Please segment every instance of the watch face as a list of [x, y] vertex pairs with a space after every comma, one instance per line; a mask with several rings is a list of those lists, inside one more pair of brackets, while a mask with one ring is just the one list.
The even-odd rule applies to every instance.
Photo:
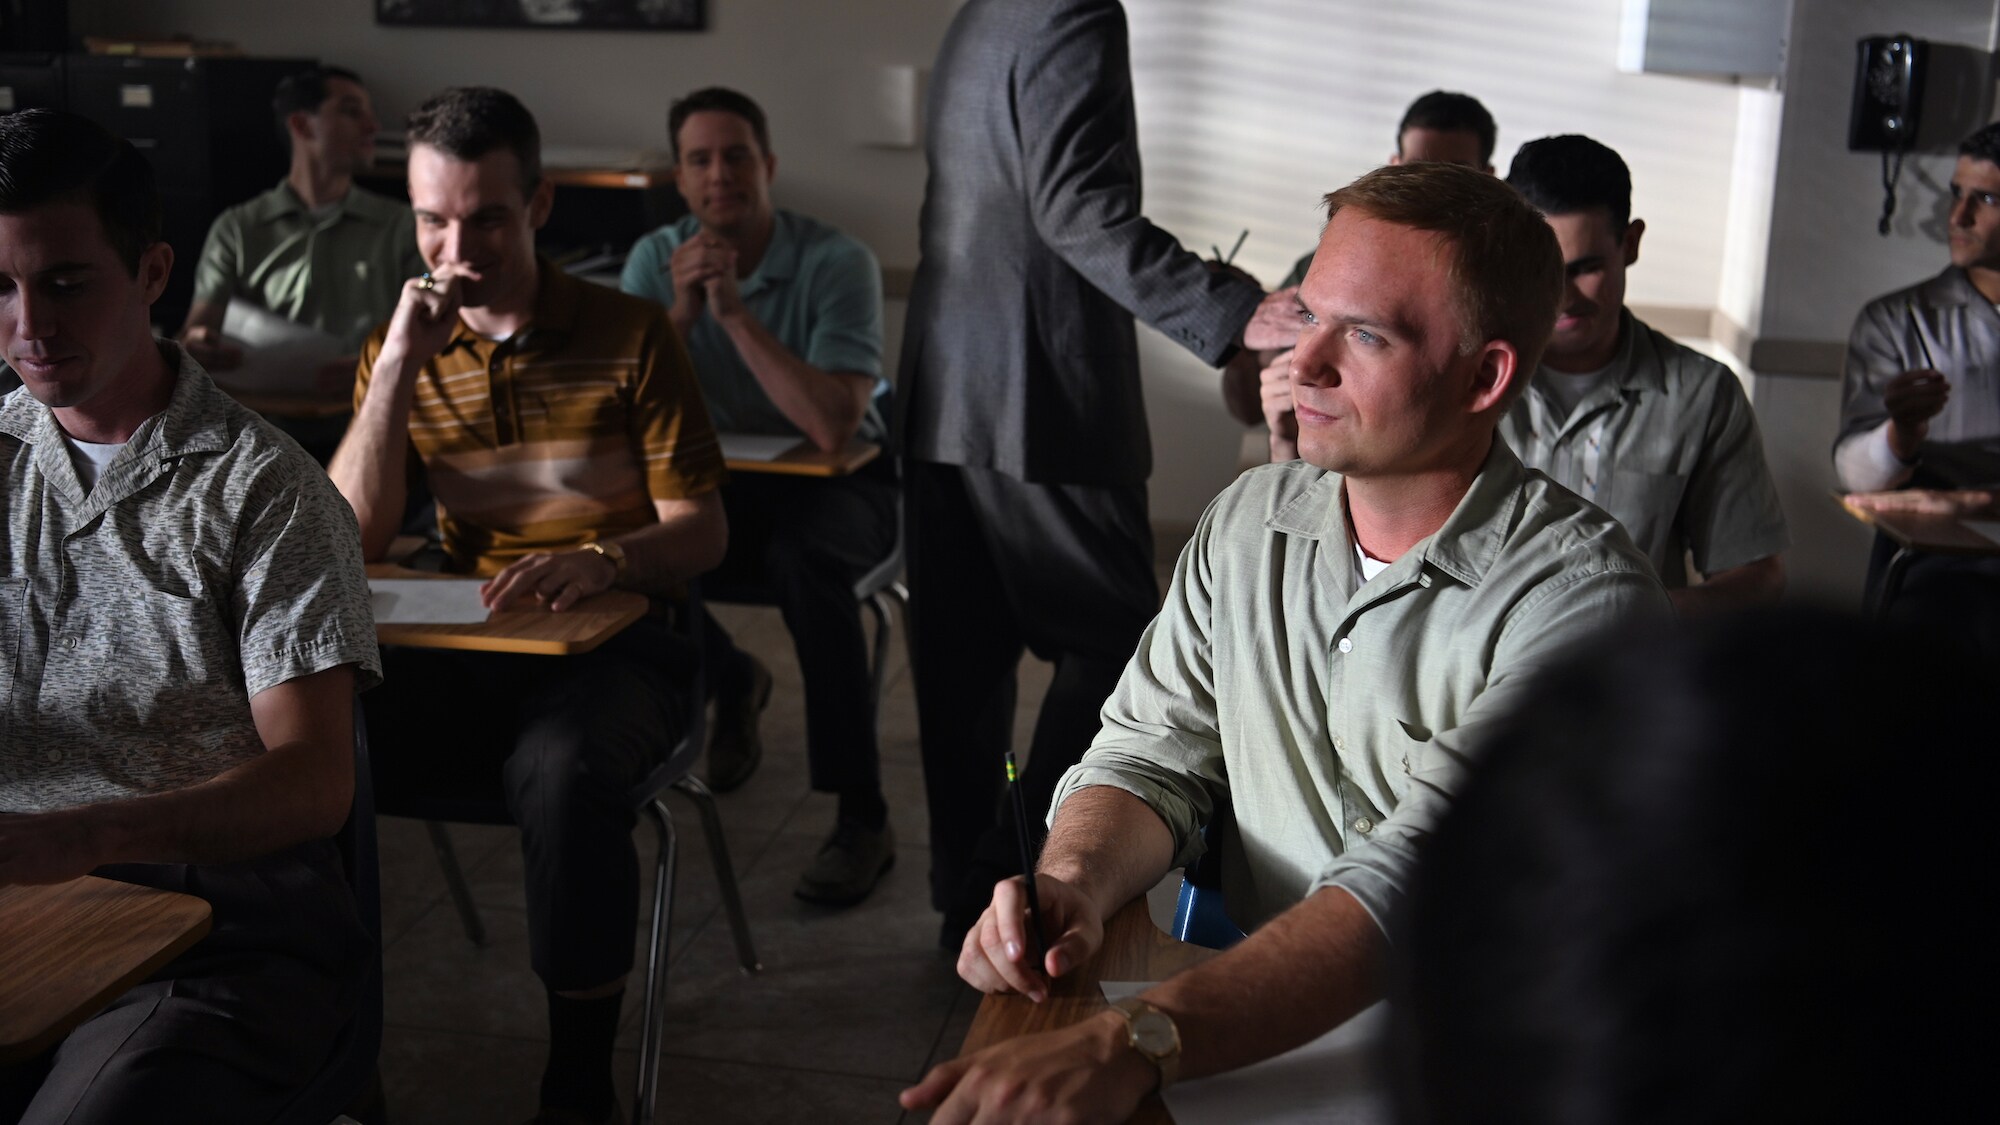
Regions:
[[1177, 1036], [1171, 1020], [1159, 1012], [1149, 1010], [1137, 1013], [1131, 1021], [1132, 1037], [1140, 1052], [1157, 1059], [1175, 1049]]

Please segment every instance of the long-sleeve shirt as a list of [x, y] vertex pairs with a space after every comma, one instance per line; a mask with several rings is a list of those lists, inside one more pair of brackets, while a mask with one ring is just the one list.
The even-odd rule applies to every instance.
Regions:
[[1103, 784], [1132, 792], [1160, 815], [1172, 834], [1178, 866], [1202, 853], [1202, 828], [1224, 800], [1232, 804], [1236, 830], [1223, 849], [1223, 893], [1233, 919], [1251, 928], [1324, 886], [1346, 888], [1382, 923], [1404, 891], [1419, 840], [1436, 820], [1487, 726], [1508, 712], [1532, 673], [1569, 644], [1631, 614], [1672, 610], [1647, 560], [1612, 518], [1523, 464], [1497, 438], [1479, 474], [1446, 523], [1369, 581], [1360, 581], [1340, 476], [1299, 461], [1252, 469], [1212, 503], [1179, 560], [1169, 594], [1103, 711], [1103, 727], [1083, 761], [1063, 777], [1051, 819], [1070, 794]]

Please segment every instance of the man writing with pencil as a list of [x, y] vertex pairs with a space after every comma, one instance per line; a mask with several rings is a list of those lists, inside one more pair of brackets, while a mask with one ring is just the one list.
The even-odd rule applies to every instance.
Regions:
[[[1871, 301], [1857, 317], [1848, 346], [1841, 423], [1832, 458], [1843, 488], [1860, 493], [1991, 485], [1998, 458], [1989, 447], [2000, 434], [2000, 203], [2000, 122], [1976, 130], [1962, 142], [1950, 185], [1949, 266], [1935, 277]], [[1910, 567], [1895, 604], [1899, 614], [1931, 620], [1984, 646], [1990, 664], [2000, 660], [2000, 562], [1927, 555]], [[1879, 537], [1871, 567], [1871, 588], [1887, 563], [1892, 545]], [[1863, 506], [1909, 507], [1908, 498], [1854, 497]]]
[[1551, 228], [1511, 189], [1477, 170], [1430, 163], [1378, 169], [1327, 198], [1330, 219], [1296, 304], [1301, 330], [1292, 375], [1304, 460], [1251, 470], [1212, 504], [1178, 563], [1169, 595], [1103, 710], [1103, 726], [1085, 759], [1063, 777], [1036, 879], [1046, 956], [1031, 957], [1022, 879], [1003, 880], [960, 952], [959, 973], [978, 988], [1046, 999], [1048, 984], [1098, 954], [1108, 917], [1204, 850], [1203, 830], [1233, 809], [1234, 831], [1219, 831], [1226, 910], [1250, 935], [1218, 958], [1064, 1030], [1022, 1037], [940, 1066], [901, 1096], [905, 1108], [937, 1107], [937, 1125], [1022, 1120], [1123, 1121], [1152, 1089], [1245, 1065], [1306, 1043], [1380, 997], [1385, 920], [1401, 898], [1416, 852], [1482, 734], [1555, 651], [1629, 614], [1670, 612], [1660, 583], [1613, 519], [1521, 464], [1494, 432], [1546, 345], [1563, 288], [1561, 255]]

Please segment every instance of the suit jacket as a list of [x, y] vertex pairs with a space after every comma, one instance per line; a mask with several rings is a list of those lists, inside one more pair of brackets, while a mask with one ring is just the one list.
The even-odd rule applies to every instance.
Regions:
[[1151, 454], [1137, 359], [1135, 314], [1213, 366], [1225, 360], [1263, 293], [1251, 283], [1218, 274], [1141, 214], [1141, 180], [1124, 13], [1117, 0], [968, 0], [952, 24], [934, 67], [927, 122], [929, 177], [921, 224], [921, 255], [909, 306], [898, 387], [897, 432], [905, 455], [917, 460], [991, 468], [1031, 483], [1141, 484], [1151, 472]]

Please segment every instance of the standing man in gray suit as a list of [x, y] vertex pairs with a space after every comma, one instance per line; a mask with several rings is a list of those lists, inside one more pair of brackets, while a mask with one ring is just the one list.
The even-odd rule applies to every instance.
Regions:
[[1125, 18], [1118, 0], [969, 0], [952, 23], [936, 61], [928, 114], [929, 179], [899, 378], [897, 430], [906, 459], [907, 554], [914, 601], [915, 683], [931, 825], [933, 904], [946, 915], [942, 943], [954, 948], [990, 898], [995, 881], [1020, 871], [1011, 815], [997, 816], [1015, 708], [1015, 672], [1024, 647], [1055, 665], [1023, 779], [1031, 817], [1048, 809], [1056, 781], [1090, 744], [1101, 708], [1159, 603], [1145, 488], [1152, 458], [1139, 374], [1134, 316], [1143, 318], [1211, 365], [1224, 363], [1250, 334], [1252, 347], [1283, 344], [1284, 334], [1260, 342], [1262, 289], [1243, 274], [1211, 267], [1141, 215], [1141, 180]]

